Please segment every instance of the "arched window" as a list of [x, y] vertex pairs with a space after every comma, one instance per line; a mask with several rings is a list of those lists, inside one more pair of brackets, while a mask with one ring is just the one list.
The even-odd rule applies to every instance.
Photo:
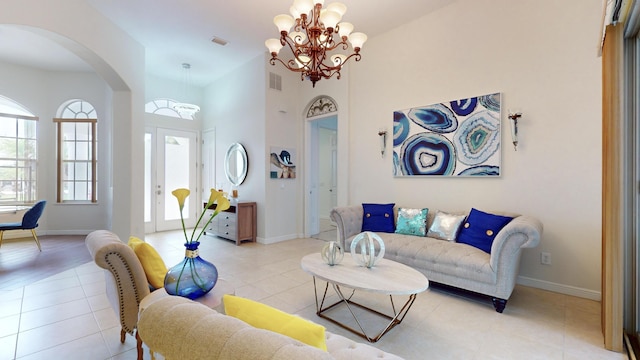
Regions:
[[337, 112], [337, 106], [335, 102], [329, 97], [320, 97], [314, 101], [309, 108], [306, 117], [309, 118], [321, 115], [330, 113]]
[[95, 109], [90, 103], [78, 99], [74, 99], [62, 104], [58, 110], [58, 117], [53, 119], [57, 126], [57, 167], [58, 171], [57, 182], [57, 202], [61, 203], [74, 202], [83, 203], [88, 202], [97, 203], [97, 114]]
[[155, 114], [167, 116], [189, 120], [194, 120], [193, 115], [188, 113], [180, 112], [174, 109], [174, 105], [178, 103], [174, 100], [165, 98], [161, 98], [150, 101], [145, 104], [145, 112]]
[[5, 205], [32, 203], [37, 200], [37, 188], [36, 184], [37, 174], [37, 117], [20, 104], [4, 96], [0, 96], [0, 204]]

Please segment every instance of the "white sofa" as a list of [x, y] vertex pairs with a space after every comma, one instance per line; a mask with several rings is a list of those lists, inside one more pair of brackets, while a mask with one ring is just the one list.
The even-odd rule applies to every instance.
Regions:
[[362, 360], [378, 359], [403, 360], [399, 357], [385, 352], [370, 345], [359, 343], [326, 331], [327, 352], [275, 332], [255, 328], [240, 320], [217, 312], [201, 304], [185, 298], [173, 296], [167, 296], [154, 301], [141, 308], [138, 324], [138, 331], [141, 338], [151, 351], [161, 354], [168, 360], [192, 359], [249, 360], [321, 360], [337, 359]]
[[[517, 279], [522, 249], [536, 247], [539, 243], [543, 227], [540, 221], [531, 216], [516, 216], [495, 236], [490, 254], [469, 245], [427, 237], [381, 232], [375, 233], [383, 239], [386, 251], [384, 257], [412, 267], [423, 273], [430, 281], [447, 285], [490, 296], [496, 311], [502, 313], [513, 290]], [[351, 240], [361, 232], [364, 212], [362, 205], [333, 208], [329, 216], [337, 225], [339, 242], [347, 252], [350, 248]], [[431, 226], [436, 209], [429, 209], [427, 220], [427, 229]]]
[[97, 265], [105, 269], [107, 295], [121, 322], [121, 342], [124, 342], [126, 333], [134, 335], [137, 341], [138, 360], [143, 360], [142, 340], [154, 351], [163, 355], [167, 360], [200, 359], [258, 360], [263, 359], [341, 359], [364, 360], [375, 359], [402, 360], [400, 357], [387, 353], [367, 344], [359, 343], [338, 335], [325, 331], [328, 352], [304, 344], [296, 340], [274, 332], [254, 328], [238, 319], [218, 313], [214, 310], [186, 298], [168, 295], [163, 291], [150, 293], [144, 270], [134, 251], [119, 239], [118, 235], [106, 230], [100, 230], [90, 233], [86, 238], [86, 244]]

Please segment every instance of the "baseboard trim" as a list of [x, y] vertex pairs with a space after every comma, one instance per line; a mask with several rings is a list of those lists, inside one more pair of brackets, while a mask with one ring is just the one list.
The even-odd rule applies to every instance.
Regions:
[[38, 235], [85, 235], [85, 236], [92, 232], [94, 230], [48, 230], [41, 233], [37, 231]]
[[293, 234], [289, 235], [285, 235], [276, 237], [266, 238], [257, 237], [257, 242], [265, 245], [272, 244], [295, 239], [299, 238], [300, 237], [296, 234]]
[[518, 284], [550, 291], [592, 300], [597, 301], [601, 301], [601, 292], [562, 284], [555, 283], [523, 276], [519, 276], [517, 280]]

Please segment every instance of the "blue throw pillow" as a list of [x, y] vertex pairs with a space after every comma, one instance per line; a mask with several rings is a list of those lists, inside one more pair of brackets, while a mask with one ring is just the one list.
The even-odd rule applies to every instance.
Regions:
[[472, 207], [471, 211], [458, 236], [456, 242], [470, 245], [489, 253], [491, 253], [491, 248], [493, 241], [500, 230], [512, 220], [512, 217], [497, 215], [483, 212]]
[[418, 209], [400, 208], [399, 207], [395, 232], [401, 234], [420, 236], [426, 236], [426, 221], [428, 210], [427, 208]]
[[362, 204], [364, 212], [361, 232], [362, 231], [385, 232], [392, 233], [395, 231], [394, 214], [394, 210], [395, 203], [385, 204], [376, 204], [364, 203]]

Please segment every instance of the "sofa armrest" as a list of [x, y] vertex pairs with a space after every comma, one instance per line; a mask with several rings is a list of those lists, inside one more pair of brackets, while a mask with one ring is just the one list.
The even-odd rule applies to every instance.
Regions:
[[533, 248], [538, 246], [543, 230], [543, 225], [538, 219], [528, 216], [518, 216], [508, 223], [497, 235], [492, 245], [491, 250], [490, 266], [496, 272], [498, 281], [498, 288], [502, 285], [506, 286], [505, 290], [510, 294], [517, 277], [520, 260], [520, 253], [522, 248]]
[[332, 209], [330, 213], [330, 218], [337, 224], [338, 238], [343, 249], [346, 249], [346, 239], [347, 239], [361, 232], [364, 212], [362, 205], [355, 205], [353, 206], [337, 207]]
[[334, 358], [329, 353], [305, 344], [284, 335], [266, 330], [255, 328], [236, 318], [221, 314], [201, 304], [179, 296], [166, 296], [152, 302], [141, 311], [138, 326], [139, 335], [150, 350], [162, 354], [166, 360], [193, 359], [248, 360], [258, 359], [285, 360], [311, 359], [318, 360], [329, 360]]

